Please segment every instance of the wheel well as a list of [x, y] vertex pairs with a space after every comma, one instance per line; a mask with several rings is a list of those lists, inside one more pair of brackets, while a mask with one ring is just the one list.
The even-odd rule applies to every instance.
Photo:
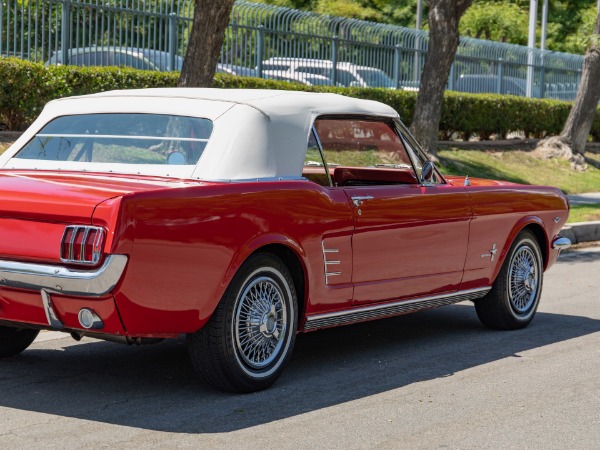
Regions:
[[533, 223], [528, 225], [523, 229], [529, 231], [533, 233], [537, 240], [539, 244], [543, 259], [544, 263], [544, 268], [546, 268], [548, 260], [548, 256], [547, 252], [548, 246], [548, 242], [546, 236], [542, 227], [538, 224]]
[[302, 316], [303, 318], [306, 306], [305, 271], [298, 255], [290, 248], [280, 244], [271, 244], [258, 249], [253, 253], [270, 253], [275, 255], [280, 258], [289, 269], [297, 295], [298, 303], [298, 325], [300, 326]]

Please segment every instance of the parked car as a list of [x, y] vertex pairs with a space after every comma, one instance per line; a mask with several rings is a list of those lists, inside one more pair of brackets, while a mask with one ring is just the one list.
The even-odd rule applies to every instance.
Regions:
[[252, 77], [256, 77], [257, 73], [256, 69], [232, 64], [217, 63], [216, 73], [226, 73], [231, 75]]
[[[525, 96], [527, 91], [527, 80], [522, 78], [507, 76], [502, 77], [500, 81], [500, 89], [498, 89], [498, 77], [495, 75], [462, 75], [455, 81], [454, 90], [462, 92], [477, 93], [493, 93], [522, 96]], [[534, 84], [533, 89], [533, 97], [540, 97], [541, 91], [539, 85]]]
[[[268, 79], [290, 82], [294, 82], [310, 86], [319, 85], [332, 85], [332, 81], [330, 78], [320, 75], [297, 72], [288, 76], [272, 74], [268, 73], [263, 75], [265, 79]], [[339, 82], [337, 86], [342, 86]]]
[[390, 106], [333, 94], [258, 90], [170, 89], [115, 91], [51, 101], [27, 131], [0, 158], [0, 290], [0, 356], [7, 357], [24, 351], [42, 330], [64, 331], [77, 340], [87, 337], [132, 344], [150, 343], [186, 334], [191, 362], [200, 376], [215, 388], [244, 393], [267, 388], [278, 378], [291, 355], [297, 333], [396, 315], [471, 300], [483, 325], [498, 329], [521, 329], [532, 321], [541, 297], [543, 272], [555, 262], [561, 249], [571, 243], [558, 233], [568, 217], [568, 199], [556, 188], [442, 175], [428, 159]]
[[[267, 60], [263, 61], [262, 66], [264, 76], [274, 75], [295, 78], [297, 73], [321, 75], [333, 81], [333, 62], [325, 60], [296, 58], [274, 57]], [[343, 86], [358, 87], [376, 87], [395, 88], [394, 82], [382, 70], [365, 66], [358, 66], [348, 62], [337, 62], [337, 82]]]
[[[145, 49], [125, 47], [83, 47], [81, 48], [72, 48], [69, 52], [69, 64], [79, 66], [114, 66], [129, 67], [142, 70], [151, 70], [164, 71], [175, 70], [180, 71], [183, 64], [183, 57], [175, 55], [175, 66], [172, 70], [169, 66], [169, 56], [168, 52], [151, 49]], [[61, 50], [54, 53], [50, 59], [45, 64], [50, 65], [63, 64], [63, 56]]]

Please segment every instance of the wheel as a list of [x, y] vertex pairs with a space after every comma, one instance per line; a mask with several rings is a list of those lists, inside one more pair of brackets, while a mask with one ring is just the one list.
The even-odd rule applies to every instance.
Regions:
[[215, 388], [223, 391], [244, 393], [262, 390], [272, 385], [280, 375], [292, 352], [296, 336], [298, 311], [296, 294], [289, 270], [279, 258], [271, 254], [261, 253], [252, 256], [244, 263], [235, 276], [208, 323], [200, 330], [188, 336], [187, 341], [189, 353], [195, 370], [206, 382]]
[[15, 328], [0, 326], [0, 357], [9, 357], [20, 353], [29, 347], [39, 333], [40, 330]]
[[530, 232], [524, 229], [516, 238], [510, 249], [498, 276], [488, 294], [475, 302], [476, 312], [481, 322], [487, 327], [502, 330], [512, 330], [526, 327], [532, 321], [537, 309], [542, 289], [543, 275], [541, 252], [536, 237]]

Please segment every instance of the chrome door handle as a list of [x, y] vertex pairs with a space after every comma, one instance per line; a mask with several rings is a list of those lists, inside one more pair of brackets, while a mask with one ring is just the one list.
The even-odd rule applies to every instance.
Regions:
[[355, 207], [359, 207], [364, 203], [362, 202], [369, 200], [371, 200], [375, 197], [370, 196], [366, 195], [368, 196], [352, 196], [351, 199]]

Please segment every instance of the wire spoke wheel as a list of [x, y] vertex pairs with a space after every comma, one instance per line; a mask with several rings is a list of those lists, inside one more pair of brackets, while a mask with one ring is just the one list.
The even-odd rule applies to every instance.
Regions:
[[502, 330], [512, 330], [526, 327], [532, 320], [536, 313], [542, 291], [543, 277], [543, 265], [544, 261], [538, 239], [531, 230], [522, 230], [516, 237], [511, 246], [489, 293], [484, 297], [475, 301], [475, 305], [478, 317], [484, 325], [490, 328]]
[[244, 290], [238, 301], [233, 324], [235, 340], [235, 348], [238, 355], [243, 362], [252, 369], [263, 369], [273, 363], [281, 352], [283, 346], [287, 328], [287, 306], [283, 300], [284, 296], [276, 281], [268, 276], [260, 276], [250, 281]]
[[510, 263], [508, 280], [509, 280], [508, 292], [512, 308], [519, 314], [526, 313], [531, 307], [536, 300], [539, 282], [539, 270], [535, 254], [532, 249], [526, 246], [521, 246], [515, 253]]

